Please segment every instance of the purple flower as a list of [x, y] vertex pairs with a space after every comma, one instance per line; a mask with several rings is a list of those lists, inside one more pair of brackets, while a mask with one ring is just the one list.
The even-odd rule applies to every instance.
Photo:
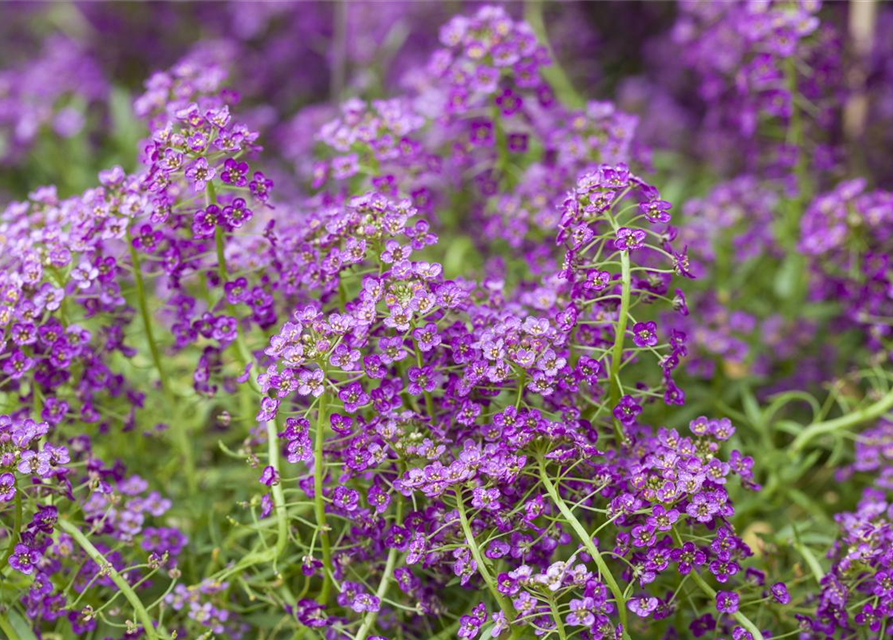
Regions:
[[642, 230], [622, 227], [617, 230], [614, 245], [617, 250], [624, 251], [630, 251], [642, 247], [646, 237], [646, 233]]
[[424, 392], [432, 392], [436, 386], [436, 382], [433, 368], [429, 366], [411, 367], [407, 373], [410, 381], [406, 391], [412, 395], [420, 395]]
[[20, 473], [34, 475], [40, 477], [44, 477], [50, 474], [51, 468], [50, 464], [51, 458], [50, 454], [45, 451], [37, 452], [30, 450], [25, 450], [22, 454], [19, 462], [17, 468]]
[[472, 502], [473, 507], [490, 511], [496, 511], [500, 509], [499, 499], [501, 495], [500, 489], [494, 488], [487, 489], [480, 487], [475, 487], [472, 492], [473, 497]]
[[132, 239], [132, 246], [140, 251], [151, 254], [156, 250], [163, 235], [161, 231], [153, 230], [151, 225], [145, 224], [140, 227], [137, 235]]
[[338, 397], [342, 402], [344, 406], [344, 410], [350, 413], [354, 413], [362, 406], [367, 404], [371, 398], [364, 390], [360, 382], [352, 382], [338, 392]]
[[866, 603], [860, 612], [854, 617], [855, 623], [861, 626], [867, 626], [871, 631], [876, 633], [880, 630], [882, 623], [886, 618], [886, 612], [874, 607], [871, 603]]
[[440, 344], [442, 340], [435, 323], [429, 322], [426, 326], [414, 329], [412, 335], [416, 341], [421, 352], [428, 352]]
[[679, 565], [678, 569], [680, 574], [685, 575], [689, 573], [693, 567], [699, 566], [705, 564], [707, 557], [705, 552], [699, 548], [692, 542], [684, 542], [683, 547], [674, 549], [670, 553], [671, 560]]
[[657, 346], [658, 342], [656, 333], [656, 323], [652, 321], [647, 322], [636, 322], [632, 329], [634, 342], [640, 348]]
[[639, 208], [648, 221], [654, 223], [666, 223], [670, 221], [671, 217], [669, 211], [672, 206], [669, 202], [657, 199], [646, 202], [639, 203]]
[[881, 598], [887, 598], [893, 595], [893, 569], [882, 569], [875, 574], [874, 581], [873, 594]]
[[676, 509], [667, 510], [661, 505], [655, 505], [652, 511], [652, 515], [647, 519], [648, 524], [660, 531], [670, 531], [678, 519], [680, 514]]
[[248, 163], [243, 161], [237, 161], [232, 158], [226, 158], [220, 172], [220, 177], [223, 182], [238, 187], [245, 186], [247, 183], [246, 175], [249, 169]]
[[774, 584], [770, 587], [770, 591], [773, 598], [780, 604], [785, 605], [789, 603], [791, 599], [784, 582], [779, 582]]
[[192, 227], [193, 233], [198, 237], [203, 238], [213, 236], [217, 226], [221, 219], [221, 212], [219, 206], [212, 204], [204, 209], [200, 209], [194, 213]]
[[9, 502], [15, 497], [16, 491], [14, 474], [7, 472], [3, 472], [0, 476], [0, 501], [5, 502]]
[[629, 600], [627, 604], [628, 608], [639, 617], [646, 618], [650, 616], [658, 607], [658, 600], [654, 597], [637, 597]]
[[738, 593], [723, 591], [719, 591], [716, 595], [716, 608], [720, 613], [735, 614], [738, 610], [740, 597]]
[[36, 565], [39, 561], [41, 557], [40, 553], [36, 550], [24, 544], [19, 543], [15, 545], [14, 552], [9, 559], [9, 565], [21, 573], [28, 575], [33, 573]]
[[273, 466], [269, 465], [264, 468], [264, 469], [260, 477], [259, 482], [267, 486], [273, 486], [279, 483], [279, 474]]
[[318, 398], [324, 392], [325, 388], [324, 382], [325, 376], [321, 369], [308, 370], [304, 369], [299, 374], [299, 385], [297, 391], [300, 395], [311, 395]]
[[613, 410], [613, 416], [625, 426], [630, 426], [634, 424], [638, 415], [642, 413], [642, 408], [636, 400], [636, 399], [629, 395], [623, 395]]
[[274, 185], [273, 181], [267, 178], [263, 172], [258, 171], [253, 174], [253, 179], [249, 184], [249, 191], [260, 201], [266, 204], [269, 199], [269, 193]]
[[203, 191], [207, 182], [211, 181], [217, 174], [216, 169], [210, 167], [207, 161], [204, 157], [200, 157], [189, 165], [185, 172], [185, 176], [192, 181], [193, 188], [195, 192]]
[[712, 493], [701, 492], [696, 494], [686, 508], [686, 512], [689, 516], [702, 523], [710, 523], [719, 511], [719, 506]]

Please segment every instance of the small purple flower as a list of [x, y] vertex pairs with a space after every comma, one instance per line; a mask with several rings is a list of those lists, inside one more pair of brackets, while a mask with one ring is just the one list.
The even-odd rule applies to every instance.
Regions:
[[358, 508], [360, 495], [356, 490], [342, 486], [335, 487], [333, 494], [333, 503], [335, 506], [348, 512], [353, 512]]
[[40, 477], [44, 477], [50, 474], [51, 468], [50, 464], [51, 456], [46, 451], [37, 452], [30, 450], [25, 450], [22, 454], [19, 462], [17, 468], [20, 473], [27, 474], [31, 474]]
[[237, 229], [241, 227], [252, 218], [253, 214], [252, 210], [248, 208], [245, 199], [241, 198], [235, 198], [230, 205], [223, 208], [222, 212], [222, 216], [226, 223], [232, 228]]
[[223, 182], [238, 187], [245, 186], [247, 183], [246, 175], [249, 169], [248, 163], [243, 161], [237, 161], [232, 158], [227, 158], [224, 163], [220, 173], [220, 177]]
[[264, 469], [260, 477], [259, 482], [267, 486], [273, 486], [279, 484], [279, 474], [273, 466], [269, 465], [264, 468]]
[[686, 508], [686, 513], [691, 517], [702, 523], [706, 524], [711, 522], [720, 509], [712, 494], [702, 492], [696, 494]]
[[324, 391], [324, 372], [320, 369], [308, 370], [304, 369], [299, 374], [299, 385], [297, 390], [300, 395], [311, 395], [318, 398]]
[[672, 206], [669, 202], [663, 200], [655, 199], [648, 202], [643, 202], [638, 205], [640, 210], [648, 221], [654, 223], [666, 223], [670, 221], [671, 217], [669, 211]]
[[493, 145], [494, 141], [494, 128], [493, 123], [487, 120], [476, 120], [471, 122], [469, 137], [470, 144], [475, 147], [489, 147]]
[[132, 246], [142, 252], [152, 254], [158, 247], [159, 243], [163, 236], [162, 231], [154, 230], [150, 224], [145, 224], [140, 227], [137, 235], [132, 239]]
[[689, 573], [693, 567], [703, 565], [707, 559], [706, 553], [695, 545], [692, 541], [684, 543], [681, 548], [673, 549], [670, 554], [671, 559], [679, 565], [678, 568], [680, 574], [685, 575]]
[[197, 210], [193, 217], [192, 230], [197, 237], [203, 238], [213, 236], [217, 226], [221, 219], [221, 212], [219, 206], [212, 204], [204, 209]]
[[204, 157], [200, 157], [188, 166], [185, 172], [185, 176], [191, 180], [194, 191], [198, 192], [204, 190], [207, 182], [211, 181], [217, 174], [216, 169], [210, 167], [207, 161]]
[[268, 201], [270, 191], [274, 185], [273, 181], [267, 178], [263, 172], [258, 171], [253, 174], [253, 179], [249, 184], [249, 190], [258, 200], [264, 203]]
[[368, 403], [371, 398], [364, 390], [360, 382], [352, 382], [339, 391], [338, 397], [342, 402], [344, 406], [344, 410], [349, 413], [354, 413], [362, 406]]
[[791, 599], [784, 582], [779, 582], [771, 585], [770, 591], [773, 598], [780, 604], [785, 605], [789, 603]]
[[653, 509], [652, 514], [647, 520], [648, 524], [660, 531], [670, 531], [679, 517], [679, 512], [675, 509], [666, 510], [662, 505], [655, 505]]
[[870, 603], [866, 603], [860, 612], [854, 618], [856, 623], [861, 626], [868, 626], [871, 631], [876, 633], [880, 630], [882, 622], [886, 619], [885, 613], [880, 607], [876, 608]]
[[14, 552], [9, 559], [9, 564], [16, 570], [26, 575], [32, 574], [41, 557], [40, 553], [35, 549], [21, 543], [15, 545]]
[[412, 335], [416, 341], [421, 352], [428, 352], [440, 344], [442, 339], [438, 331], [437, 324], [430, 322], [424, 327], [420, 327], [413, 330]]
[[635, 423], [637, 416], [642, 413], [642, 408], [638, 403], [635, 398], [629, 395], [623, 395], [613, 410], [614, 417], [624, 425], [629, 426]]
[[496, 487], [487, 489], [480, 487], [474, 487], [472, 494], [473, 494], [472, 505], [476, 508], [491, 511], [496, 511], [500, 509], [499, 499], [502, 493]]
[[0, 501], [5, 502], [9, 502], [15, 497], [16, 491], [14, 474], [9, 472], [0, 473]]
[[436, 384], [433, 368], [427, 365], [422, 367], [411, 367], [407, 373], [410, 381], [406, 391], [412, 395], [420, 395], [424, 392], [432, 392], [435, 388]]
[[641, 348], [648, 347], [652, 347], [658, 344], [658, 339], [656, 333], [656, 324], [653, 320], [646, 322], [637, 322], [633, 327], [633, 338], [635, 345]]
[[658, 600], [654, 597], [639, 597], [629, 600], [628, 607], [633, 613], [642, 618], [647, 618], [658, 608]]
[[729, 439], [734, 433], [735, 429], [731, 422], [728, 418], [723, 418], [712, 422], [711, 434], [718, 440], [724, 441]]
[[626, 227], [622, 227], [617, 230], [614, 245], [617, 250], [624, 251], [630, 251], [642, 247], [647, 234], [642, 229], [631, 229]]
[[735, 614], [738, 610], [740, 598], [739, 594], [734, 592], [720, 591], [716, 595], [716, 608], [720, 613]]

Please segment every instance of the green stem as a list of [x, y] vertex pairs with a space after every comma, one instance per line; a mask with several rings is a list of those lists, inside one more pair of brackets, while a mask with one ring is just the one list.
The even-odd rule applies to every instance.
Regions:
[[8, 536], [9, 544], [0, 563], [0, 570], [6, 567], [10, 558], [12, 555], [19, 536], [23, 515], [23, 507], [21, 495], [21, 489], [17, 486], [17, 480], [14, 486], [16, 490], [15, 499], [15, 507], [13, 527]]
[[[124, 596], [130, 603], [149, 640], [154, 640], [169, 636], [162, 626], [156, 631], [151, 617], [141, 601], [129, 584], [104, 557], [79, 529], [69, 521], [64, 519], [58, 519], [58, 525], [61, 530], [69, 534], [98, 566], [106, 572]], [[157, 635], [160, 630], [162, 636]]]
[[[435, 412], [432, 394], [428, 391], [423, 391], [427, 413], [432, 425], [434, 425], [434, 416]], [[417, 366], [422, 369], [423, 363], [421, 352], [416, 341], [414, 345], [417, 362]]]
[[[749, 631], [755, 640], [764, 640], [764, 636], [754, 622], [740, 611], [733, 614], [733, 618], [743, 627]], [[689, 575], [705, 595], [709, 597], [714, 602], [716, 598], [716, 591], [711, 587], [707, 583], [694, 568]]]
[[549, 601], [551, 613], [559, 635], [559, 640], [567, 640], [567, 636], [560, 613], [558, 609], [557, 603], [554, 597], [550, 597]]
[[835, 419], [812, 424], [799, 433], [791, 445], [792, 453], [799, 453], [813, 440], [820, 436], [856, 426], [862, 423], [878, 419], [893, 408], [893, 390], [890, 390], [878, 401], [866, 407]]
[[[272, 491], [274, 506], [274, 512], [277, 523], [277, 541], [274, 550], [273, 560], [278, 559], [285, 550], [288, 540], [287, 517], [287, 508], [283, 488], [280, 481], [272, 486]], [[280, 452], [276, 422], [272, 420], [266, 423], [266, 427], [268, 442], [268, 464], [274, 468], [278, 478], [280, 464]]]
[[[157, 371], [162, 392], [168, 405], [168, 410], [173, 412], [177, 404], [162, 364], [161, 352], [155, 337], [153, 321], [148, 304], [141, 265], [138, 253], [133, 244], [129, 228], [126, 234], [126, 238], [129, 248], [139, 308], [152, 360]], [[171, 426], [175, 440], [183, 458], [188, 485], [191, 493], [197, 493], [197, 481], [192, 443], [186, 430], [185, 422], [178, 424], [176, 420]]]
[[[215, 245], [217, 260], [217, 269], [221, 290], [228, 281], [228, 269], [225, 254], [225, 243], [226, 237], [224, 228], [219, 224], [215, 229]], [[253, 357], [242, 336], [241, 328], [237, 323], [236, 335], [233, 345], [240, 365], [243, 369], [249, 362], [253, 362]], [[209, 203], [216, 203], [216, 192], [212, 183], [208, 181], [207, 188], [207, 199]], [[234, 305], [227, 303], [227, 308], [231, 316], [238, 322], [238, 315]], [[252, 376], [250, 380], [251, 386], [259, 393], [261, 393]]]
[[0, 629], [6, 636], [8, 640], [20, 640], [20, 637], [17, 632], [15, 628], [13, 627], [5, 614], [0, 613]]
[[[732, 615], [738, 623], [750, 632], [753, 636], [754, 640], [765, 640], [764, 637], [756, 624], [740, 611]], [[689, 574], [688, 574], [703, 593], [715, 602], [716, 596], [716, 592], [703, 578], [694, 568]], [[683, 541], [680, 535], [676, 529], [672, 529], [672, 534], [677, 544], [682, 545]]]
[[[617, 405], [621, 396], [621, 390], [619, 382], [619, 373], [622, 362], [626, 329], [628, 321], [631, 293], [631, 271], [629, 251], [625, 250], [621, 252], [621, 301], [617, 324], [615, 330], [615, 340], [612, 348], [609, 372], [609, 395], [611, 408]], [[615, 432], [618, 438], [618, 444], [626, 440], [618, 420], [614, 419]]]
[[[391, 548], [387, 557], [385, 569], [376, 592], [376, 597], [381, 601], [386, 596], [395, 569], [398, 553], [397, 548]], [[368, 613], [356, 635], [353, 640], [365, 640], [367, 636], [374, 626], [378, 616], [378, 611]], [[402, 519], [403, 500], [397, 500], [395, 524], [401, 525]]]
[[332, 567], [330, 542], [326, 520], [323, 484], [325, 473], [325, 465], [323, 455], [328, 399], [329, 392], [325, 390], [319, 398], [314, 457], [314, 508], [323, 557], [323, 585], [320, 595], [320, 604], [326, 605], [331, 588], [331, 579], [330, 574]]
[[526, 0], [525, 5], [524, 18], [533, 30], [539, 40], [546, 48], [551, 59], [551, 64], [543, 68], [541, 73], [553, 88], [559, 101], [574, 109], [582, 109], [585, 103], [557, 59], [551, 46], [543, 15], [543, 0]]
[[516, 627], [512, 623], [516, 616], [514, 609], [510, 602], [506, 600], [496, 587], [496, 583], [488, 568], [475, 540], [464, 506], [460, 488], [454, 491], [457, 502], [457, 509], [460, 519], [461, 526], [467, 543], [477, 567], [478, 571], [506, 619], [513, 639], [517, 637]]
[[630, 639], [627, 621], [627, 613], [626, 600], [617, 582], [593, 541], [591, 536], [562, 499], [556, 487], [548, 475], [543, 458], [539, 457], [540, 476], [552, 501], [558, 508], [568, 523], [573, 528], [588, 554], [592, 557], [598, 568], [602, 578], [613, 595], [616, 603], [624, 640]]

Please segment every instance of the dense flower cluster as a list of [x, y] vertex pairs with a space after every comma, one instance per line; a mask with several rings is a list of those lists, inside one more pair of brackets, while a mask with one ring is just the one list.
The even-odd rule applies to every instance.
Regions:
[[893, 346], [893, 265], [891, 258], [893, 247], [893, 193], [880, 190], [868, 190], [863, 179], [842, 182], [832, 191], [818, 196], [804, 212], [800, 245], [802, 251], [813, 258], [814, 275], [810, 294], [818, 299], [837, 301], [845, 309], [839, 318], [840, 323], [856, 325], [864, 330], [867, 342], [873, 350], [889, 351]]
[[57, 137], [70, 138], [84, 130], [86, 118], [90, 117], [90, 107], [105, 99], [108, 91], [107, 83], [94, 59], [72, 40], [59, 36], [47, 40], [38, 56], [18, 66], [0, 70], [0, 160], [5, 166], [18, 161], [37, 140], [42, 128], [49, 127]]

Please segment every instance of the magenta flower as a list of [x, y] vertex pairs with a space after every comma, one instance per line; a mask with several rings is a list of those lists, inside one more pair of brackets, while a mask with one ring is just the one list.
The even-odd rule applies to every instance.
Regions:
[[642, 230], [622, 227], [617, 230], [614, 245], [617, 250], [624, 251], [630, 251], [642, 247], [646, 237], [646, 233]]
[[716, 595], [716, 608], [720, 613], [735, 614], [738, 610], [740, 597], [738, 593], [723, 591], [719, 591]]
[[216, 169], [210, 167], [207, 161], [204, 157], [200, 157], [189, 165], [186, 169], [185, 176], [191, 180], [194, 191], [198, 192], [204, 190], [207, 182], [211, 181], [217, 174]]

